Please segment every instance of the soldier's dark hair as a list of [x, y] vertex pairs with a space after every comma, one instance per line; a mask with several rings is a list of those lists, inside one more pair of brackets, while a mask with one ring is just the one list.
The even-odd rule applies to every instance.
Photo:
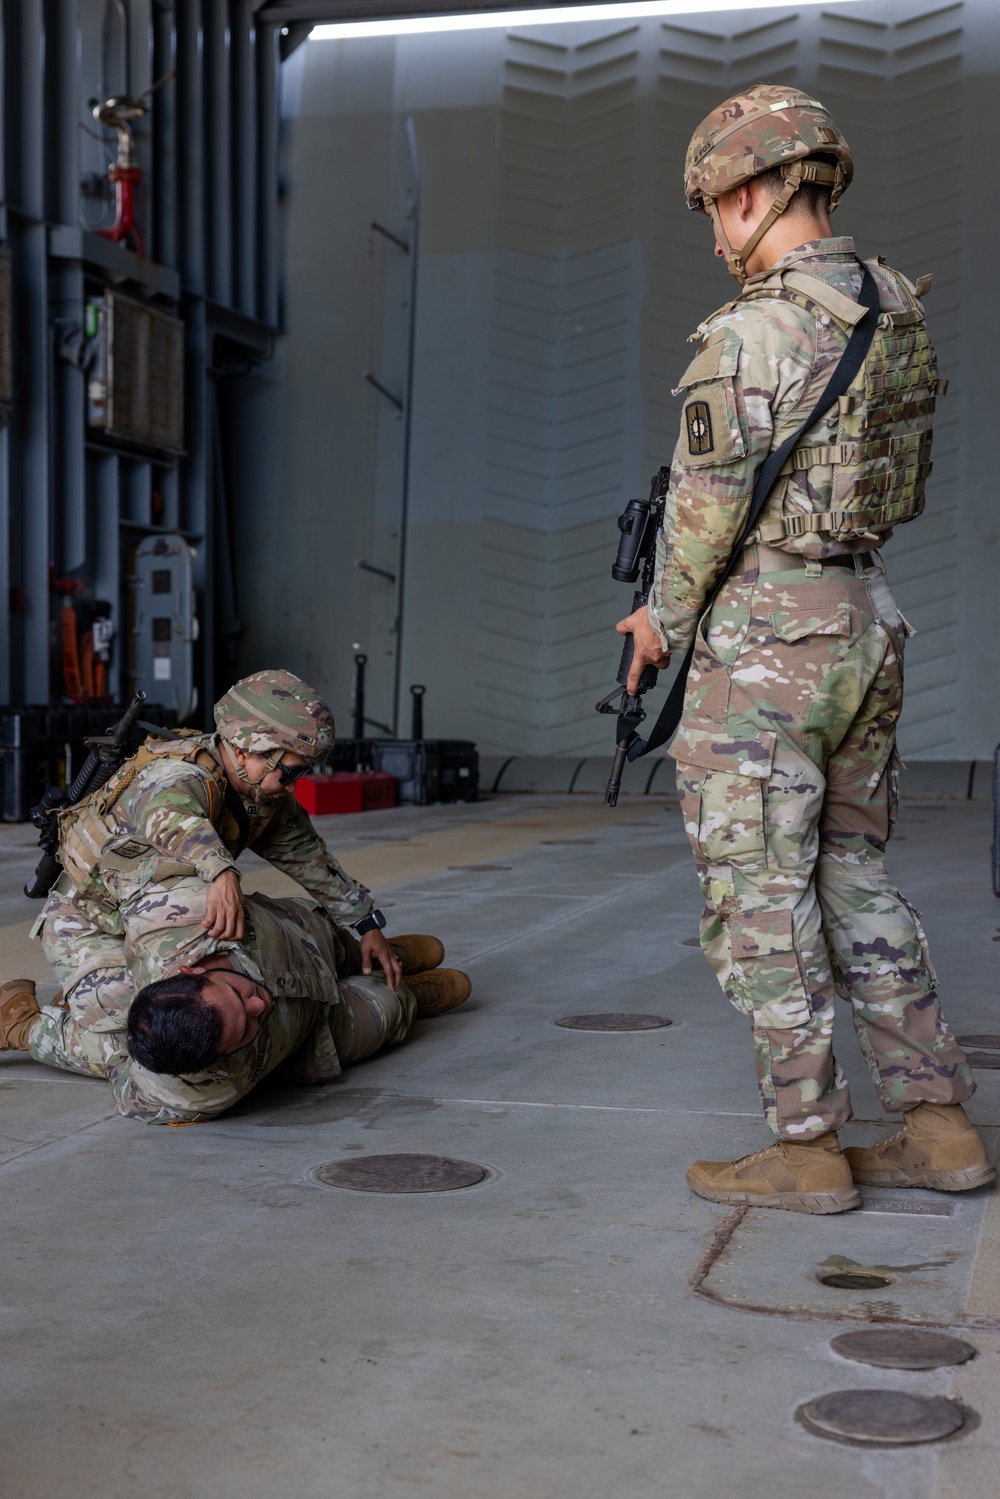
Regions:
[[213, 1063], [218, 1055], [223, 1023], [221, 1015], [201, 997], [209, 976], [181, 974], [146, 985], [136, 996], [129, 1010], [126, 1032], [127, 1051], [135, 1061], [152, 1072], [177, 1076], [203, 1071]]
[[[797, 210], [805, 210], [813, 213], [830, 211], [832, 185], [815, 183], [805, 183], [799, 189], [790, 202], [787, 212], [793, 213]], [[767, 187], [772, 198], [776, 198], [784, 186], [785, 179], [780, 168], [774, 168], [759, 175], [755, 180], [759, 181]], [[808, 159], [832, 166], [837, 166], [837, 157], [830, 153], [813, 153]]]

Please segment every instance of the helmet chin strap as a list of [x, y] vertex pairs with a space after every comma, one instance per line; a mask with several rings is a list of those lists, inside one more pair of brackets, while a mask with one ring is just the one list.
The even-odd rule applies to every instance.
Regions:
[[264, 757], [265, 767], [261, 775], [255, 780], [251, 780], [246, 765], [240, 763], [235, 753], [236, 747], [227, 741], [226, 743], [232, 765], [236, 775], [246, 788], [244, 799], [253, 804], [260, 805], [262, 800], [260, 789], [262, 781], [281, 763], [284, 751], [281, 747], [272, 750], [270, 754]]
[[715, 197], [704, 197], [705, 206], [712, 218], [719, 246], [723, 251], [730, 274], [743, 286], [748, 278], [747, 263], [760, 241], [779, 217], [788, 207], [795, 194], [805, 182], [815, 182], [832, 185], [830, 212], [836, 208], [842, 189], [842, 168], [805, 160], [783, 168], [784, 185], [740, 250], [733, 249], [724, 230]]
[[742, 285], [747, 281], [747, 274], [743, 267], [742, 252], [734, 252], [730, 244], [723, 226], [716, 199], [706, 196], [703, 201], [714, 225], [717, 242], [723, 253], [729, 273]]

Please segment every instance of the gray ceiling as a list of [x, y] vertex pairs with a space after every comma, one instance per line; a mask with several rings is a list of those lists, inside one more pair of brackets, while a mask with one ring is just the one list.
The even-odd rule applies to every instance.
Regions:
[[277, 25], [287, 25], [298, 22], [314, 23], [401, 17], [497, 12], [544, 8], [549, 9], [578, 4], [580, 0], [521, 0], [509, 5], [490, 3], [486, 0], [267, 0], [258, 13], [259, 18]]

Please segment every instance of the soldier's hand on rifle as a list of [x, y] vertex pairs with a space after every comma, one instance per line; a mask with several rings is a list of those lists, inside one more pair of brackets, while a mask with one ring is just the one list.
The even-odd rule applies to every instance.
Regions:
[[363, 974], [370, 974], [376, 961], [384, 971], [388, 987], [394, 992], [398, 990], [402, 975], [401, 964], [380, 930], [373, 930], [363, 934], [360, 939], [360, 944], [363, 962]]
[[619, 634], [625, 636], [631, 634], [633, 638], [633, 655], [628, 677], [627, 691], [631, 697], [635, 695], [643, 669], [649, 664], [661, 670], [669, 664], [670, 654], [664, 650], [660, 637], [650, 623], [646, 607], [644, 604], [627, 618], [618, 622], [616, 629]]
[[207, 914], [202, 924], [213, 938], [239, 940], [244, 936], [244, 899], [239, 877], [235, 870], [229, 869], [217, 876], [209, 886], [207, 900]]

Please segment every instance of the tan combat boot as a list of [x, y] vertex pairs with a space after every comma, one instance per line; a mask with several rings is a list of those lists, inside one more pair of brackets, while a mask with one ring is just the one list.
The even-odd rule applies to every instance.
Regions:
[[837, 1213], [861, 1206], [861, 1198], [853, 1182], [849, 1165], [841, 1152], [835, 1132], [801, 1143], [780, 1140], [771, 1146], [730, 1163], [697, 1161], [687, 1171], [687, 1183], [693, 1192], [711, 1201], [786, 1209], [791, 1211], [824, 1214]]
[[463, 971], [444, 968], [439, 968], [406, 977], [406, 986], [415, 996], [417, 1003], [416, 1015], [422, 1019], [439, 1015], [460, 1005], [466, 1000], [471, 992], [471, 981]]
[[845, 1152], [856, 1182], [867, 1185], [887, 1187], [924, 1187], [947, 1191], [963, 1191], [994, 1181], [998, 1173], [989, 1160], [984, 1142], [961, 1106], [923, 1103], [906, 1112], [902, 1130], [866, 1148], [852, 1147]]
[[401, 964], [403, 975], [420, 974], [439, 967], [445, 956], [444, 945], [435, 936], [415, 934], [407, 934], [388, 939], [389, 946]]
[[0, 984], [0, 1050], [28, 1051], [29, 1046], [30, 1029], [41, 1013], [35, 996], [35, 982], [25, 979], [19, 979]]

